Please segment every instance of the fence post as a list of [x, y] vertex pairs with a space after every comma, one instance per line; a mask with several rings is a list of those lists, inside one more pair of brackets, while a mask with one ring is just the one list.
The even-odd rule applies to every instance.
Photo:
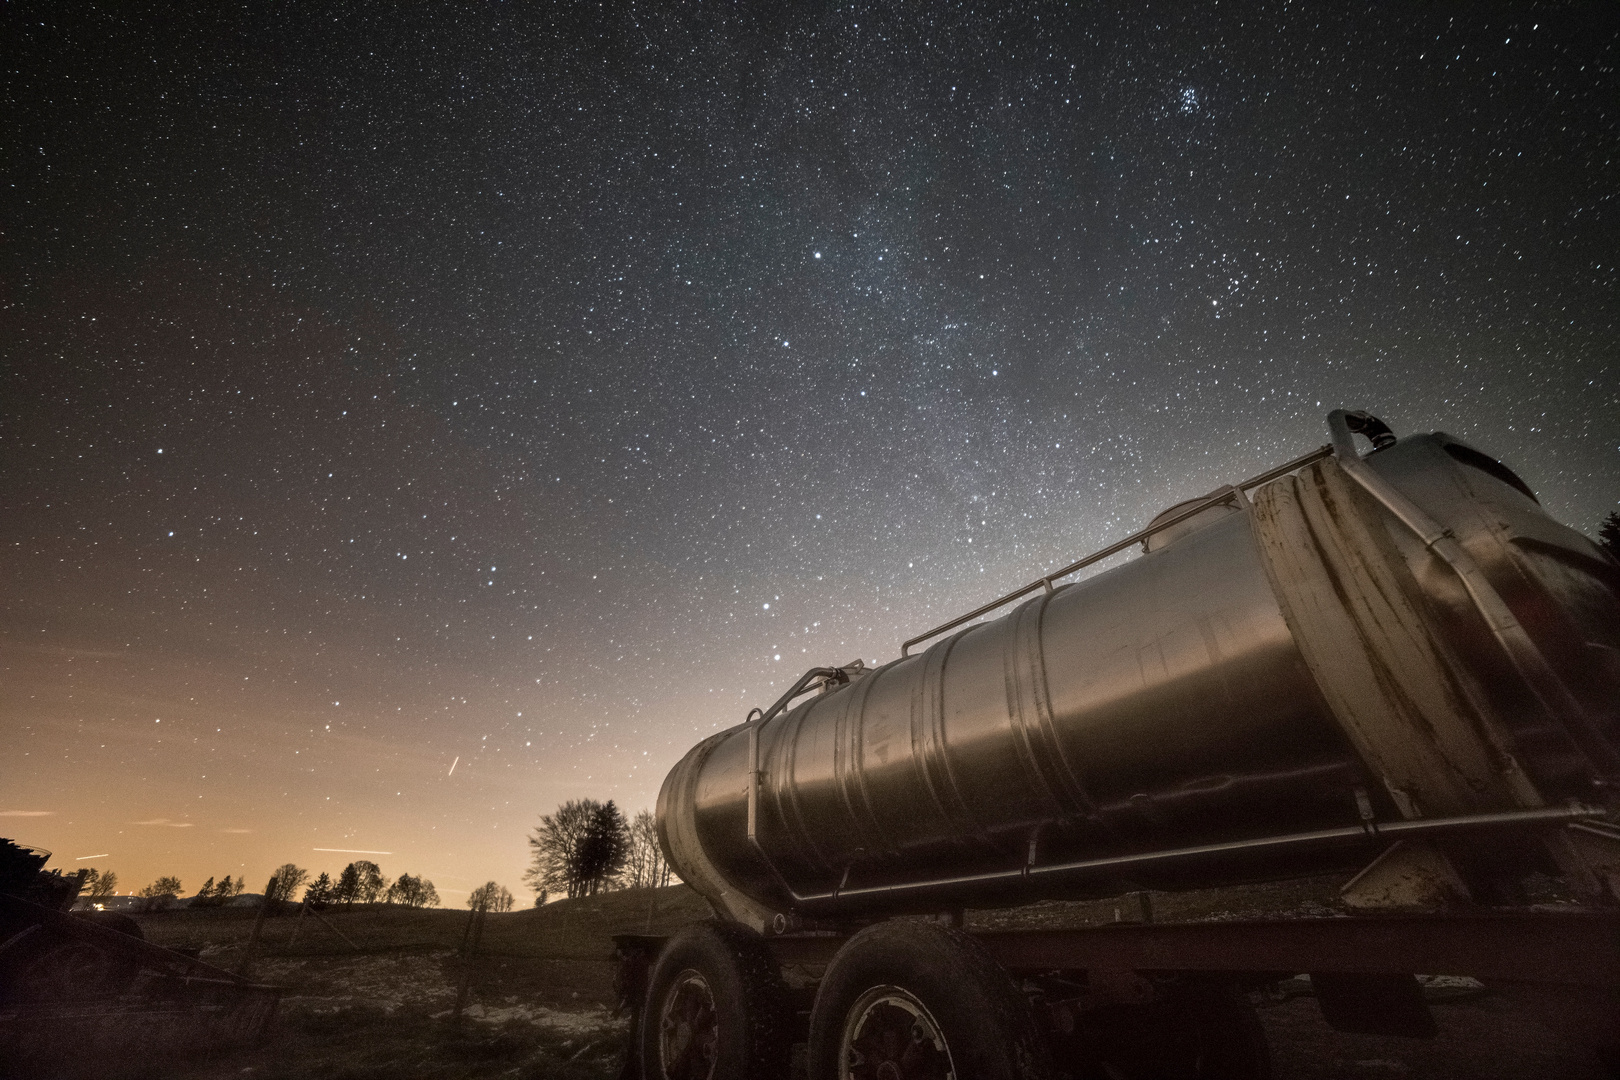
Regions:
[[302, 904], [291, 935], [288, 944], [289, 951], [296, 943], [303, 920], [309, 911], [309, 903], [306, 899]]
[[[469, 994], [474, 958], [480, 945], [486, 911], [485, 906], [481, 905], [471, 912], [468, 926], [464, 936], [462, 975], [457, 998], [452, 1017], [452, 1023], [458, 1026]], [[470, 943], [467, 939], [470, 934]]]
[[277, 879], [273, 876], [267, 883], [242, 961], [236, 973], [245, 978], [249, 977], [269, 905], [274, 902], [272, 897]]

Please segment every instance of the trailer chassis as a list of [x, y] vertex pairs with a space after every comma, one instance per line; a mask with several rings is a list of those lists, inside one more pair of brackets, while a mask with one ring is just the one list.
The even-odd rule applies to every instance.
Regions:
[[[1337, 1030], [1419, 1037], [1435, 1034], [1434, 1024], [1415, 977], [1419, 974], [1470, 976], [1493, 988], [1516, 991], [1541, 1007], [1539, 1016], [1561, 1036], [1593, 1048], [1613, 1070], [1620, 1066], [1620, 910], [1505, 909], [1446, 913], [1385, 913], [1331, 917], [1243, 919], [1225, 921], [1117, 923], [1078, 929], [991, 931], [970, 934], [1025, 990], [1047, 1038], [1059, 1049], [1089, 1011], [1112, 1010], [1115, 1017], [1174, 999], [1178, 988], [1261, 991], [1300, 973], [1308, 973], [1325, 1020]], [[620, 1005], [631, 1017], [632, 1034], [623, 1080], [657, 1076], [657, 1070], [643, 1071], [641, 1028], [647, 1012], [648, 974], [668, 938], [635, 934], [615, 937]], [[801, 1038], [816, 979], [851, 938], [844, 933], [786, 933], [763, 939], [780, 968], [801, 974], [794, 997]]]

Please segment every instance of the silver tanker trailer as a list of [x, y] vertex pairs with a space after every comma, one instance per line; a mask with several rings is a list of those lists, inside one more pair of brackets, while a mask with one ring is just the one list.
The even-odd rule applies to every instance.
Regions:
[[[883, 667], [812, 668], [777, 703], [695, 746], [666, 778], [657, 809], [667, 859], [718, 915], [668, 938], [620, 937], [620, 984], [636, 1019], [627, 1076], [678, 1080], [786, 1077], [793, 1043], [807, 1043], [809, 1080], [1268, 1077], [1270, 1059], [1248, 993], [1306, 971], [1328, 1023], [1347, 1030], [1423, 1036], [1435, 1030], [1413, 973], [1446, 973], [1532, 988], [1552, 1019], [1620, 1065], [1620, 567], [1590, 540], [1548, 517], [1525, 482], [1495, 459], [1442, 433], [1400, 438], [1367, 413], [1334, 411], [1330, 445], [1160, 515], [1144, 530], [910, 641]], [[1128, 923], [1080, 929], [966, 932], [963, 910], [1334, 874], [1346, 879], [1335, 917]], [[1528, 905], [1523, 883], [1556, 880], [1566, 903]], [[1077, 583], [1063, 578], [1140, 544], [1140, 555]]]

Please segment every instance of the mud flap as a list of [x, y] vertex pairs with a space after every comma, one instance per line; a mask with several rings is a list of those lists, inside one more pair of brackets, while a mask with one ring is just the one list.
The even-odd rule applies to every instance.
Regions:
[[1410, 974], [1312, 973], [1310, 979], [1323, 1017], [1334, 1030], [1351, 1033], [1429, 1038], [1437, 1034], [1437, 1027], [1415, 976]]

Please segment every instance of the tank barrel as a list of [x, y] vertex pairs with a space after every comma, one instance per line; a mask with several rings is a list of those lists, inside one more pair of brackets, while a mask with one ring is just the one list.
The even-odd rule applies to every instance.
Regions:
[[[902, 644], [900, 658], [879, 667], [810, 668], [771, 707], [695, 746], [668, 775], [658, 801], [659, 833], [672, 866], [726, 917], [761, 929], [805, 918], [1113, 895], [1136, 889], [1190, 889], [1359, 868], [1371, 849], [1400, 837], [1458, 844], [1484, 834], [1566, 858], [1548, 833], [1615, 813], [1620, 782], [1620, 568], [1591, 541], [1553, 520], [1508, 467], [1442, 432], [1398, 437], [1375, 415], [1338, 409], [1328, 417], [1330, 444], [1160, 514], [1147, 527]], [[1061, 580], [1139, 544], [1140, 555], [1079, 581]]]

